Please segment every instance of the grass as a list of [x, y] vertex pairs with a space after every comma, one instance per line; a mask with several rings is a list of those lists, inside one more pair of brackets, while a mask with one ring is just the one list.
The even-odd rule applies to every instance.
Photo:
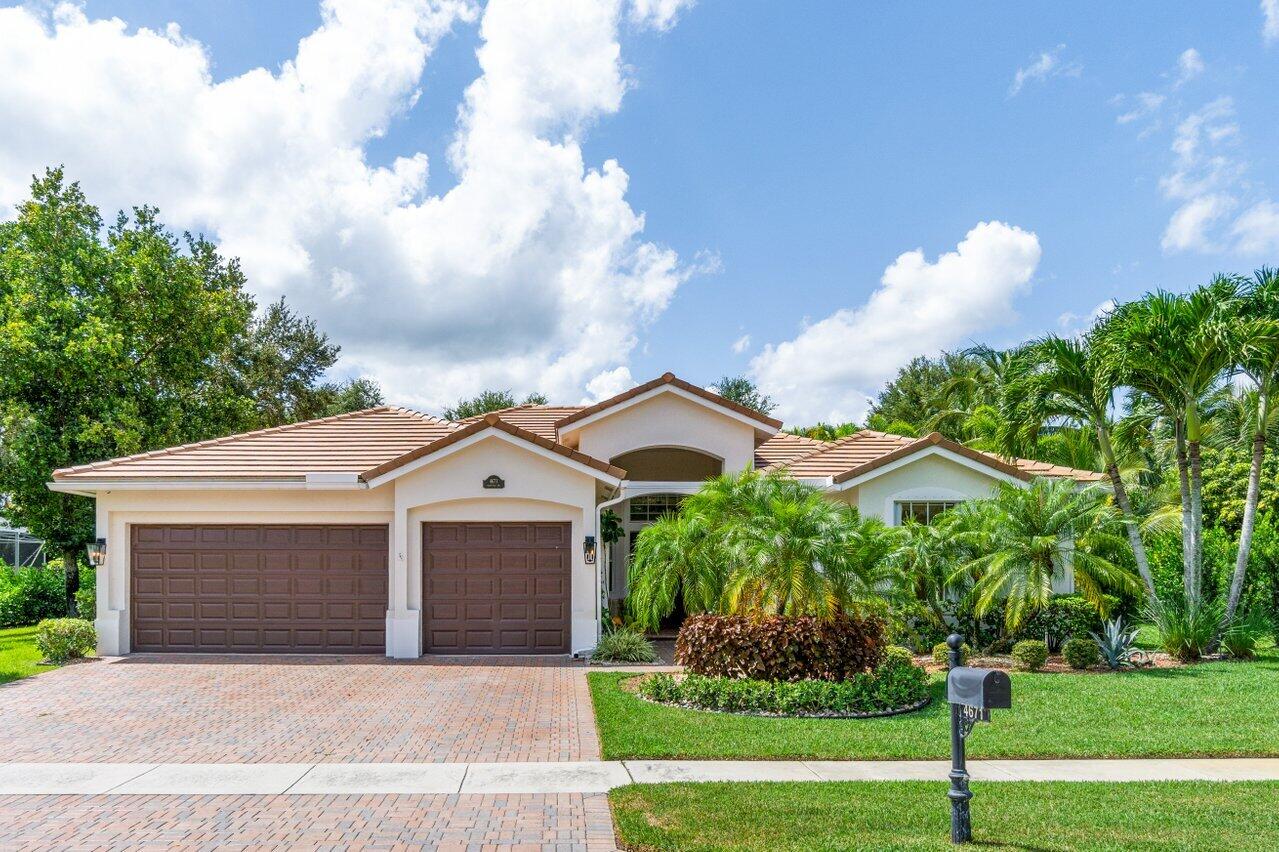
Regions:
[[[969, 740], [969, 756], [997, 758], [1212, 756], [1279, 756], [1279, 652], [1267, 650], [1254, 662], [1218, 662], [1180, 668], [1084, 675], [1012, 673], [1013, 710], [995, 712], [993, 723], [980, 725]], [[787, 719], [741, 716], [673, 708], [647, 702], [620, 687], [628, 673], [590, 673], [589, 677], [604, 758], [711, 758], [941, 759], [949, 756], [948, 713], [940, 674], [932, 685], [933, 702], [921, 711], [880, 719]]]
[[36, 665], [44, 656], [36, 649], [35, 642], [36, 627], [32, 626], [0, 629], [0, 684], [16, 680], [47, 670], [53, 667]]
[[[944, 782], [638, 784], [613, 790], [609, 795], [620, 845], [629, 850], [949, 850], [949, 809]], [[1145, 782], [1137, 783], [1001, 782], [976, 785], [973, 803], [973, 835], [978, 845], [1006, 849], [1065, 850], [1174, 850], [1197, 849], [1271, 850], [1279, 847], [1279, 810], [1263, 803], [1279, 800], [1279, 782]]]

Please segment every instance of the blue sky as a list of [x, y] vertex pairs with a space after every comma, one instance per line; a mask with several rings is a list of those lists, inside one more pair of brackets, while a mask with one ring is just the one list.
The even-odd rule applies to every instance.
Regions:
[[[274, 230], [280, 213], [226, 199], [226, 179], [210, 180], [187, 152], [155, 166], [129, 161], [126, 181], [73, 139], [74, 121], [39, 128], [39, 145], [0, 147], [0, 209], [41, 157], [57, 156], [104, 206], [159, 202], [175, 227], [201, 227], [242, 256], [263, 299], [283, 294], [319, 318], [348, 353], [342, 371], [374, 375], [397, 400], [430, 409], [486, 385], [546, 390], [569, 402], [589, 399], [670, 370], [701, 384], [727, 373], [756, 375], [790, 421], [862, 416], [865, 398], [906, 358], [979, 341], [1005, 345], [1038, 333], [1076, 331], [1098, 305], [1155, 288], [1186, 289], [1214, 274], [1279, 262], [1279, 112], [1279, 2], [1080, 4], [873, 4], [642, 0], [634, 5], [550, 10], [511, 26], [501, 5], [456, 9], [447, 24], [429, 24], [429, 56], [403, 60], [400, 81], [369, 100], [385, 108], [327, 148], [300, 153], [314, 168], [272, 193], [302, 192], [327, 171], [322, 158], [356, 150], [369, 170], [392, 169], [397, 158], [423, 154], [429, 177], [402, 177], [405, 207], [453, 195], [431, 222], [427, 211], [363, 238], [360, 219], [316, 225], [330, 210]], [[84, 22], [117, 16], [127, 24], [89, 71], [130, 80], [139, 29], [181, 25], [143, 70], [180, 62], [197, 41], [210, 78], [187, 98], [247, 74], [277, 74], [328, 16], [317, 2], [221, 3], [92, 0], [81, 7]], [[466, 88], [485, 75], [511, 74], [514, 103], [475, 108], [525, 141], [546, 140], [581, 159], [552, 181], [541, 168], [467, 181], [451, 156]], [[352, 319], [378, 302], [404, 305], [384, 318], [382, 339]], [[590, 178], [613, 159], [624, 174], [603, 179], [622, 195], [596, 204]], [[487, 156], [522, 162], [528, 150], [495, 138]], [[29, 5], [26, 15], [39, 19], [56, 53], [56, 13]], [[254, 151], [236, 136], [224, 143], [252, 175]], [[983, 222], [1003, 228], [981, 232], [949, 263], [938, 263]], [[575, 336], [588, 315], [607, 327], [586, 343]], [[139, 98], [152, 116], [181, 91]], [[364, 63], [413, 47], [374, 43]], [[525, 202], [533, 213], [509, 223], [489, 224]], [[36, 94], [57, 95], [58, 82], [35, 81]], [[484, 232], [520, 229], [518, 245]], [[475, 52], [488, 41], [493, 62], [486, 69]], [[470, 239], [464, 258], [438, 256]], [[165, 149], [163, 131], [137, 144]], [[898, 257], [917, 248], [923, 258], [897, 265]], [[865, 310], [877, 290], [890, 305]], [[225, 105], [206, 108], [225, 127]], [[346, 100], [324, 113], [364, 107]], [[386, 245], [421, 227], [402, 247]], [[283, 130], [275, 146], [292, 149]]]

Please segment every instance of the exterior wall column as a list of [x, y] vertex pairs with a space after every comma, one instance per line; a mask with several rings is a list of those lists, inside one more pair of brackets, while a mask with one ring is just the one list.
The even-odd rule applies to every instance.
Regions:
[[97, 635], [97, 653], [101, 656], [118, 656], [129, 652], [128, 605], [128, 592], [129, 584], [127, 528], [122, 524], [117, 524], [118, 529], [112, 529], [110, 514], [100, 499], [95, 499], [95, 537], [107, 539], [106, 563], [95, 570], [96, 610], [94, 616], [94, 624]]
[[388, 602], [389, 608], [386, 615], [386, 656], [393, 658], [409, 659], [420, 657], [422, 653], [421, 618], [420, 609], [409, 608], [409, 550], [408, 543], [409, 525], [406, 506], [401, 503], [400, 496], [397, 491], [393, 517], [391, 525], [388, 553], [389, 565]]

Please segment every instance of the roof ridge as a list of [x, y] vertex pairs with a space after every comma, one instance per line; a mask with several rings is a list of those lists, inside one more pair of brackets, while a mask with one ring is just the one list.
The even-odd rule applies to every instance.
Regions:
[[[219, 445], [246, 438], [289, 431], [304, 427], [367, 415], [383, 411], [398, 411], [396, 407], [385, 404], [364, 409], [318, 418], [219, 437], [95, 462], [61, 468], [54, 471], [52, 475], [75, 473], [98, 469], [110, 465], [156, 457], [173, 455], [183, 451]], [[404, 413], [416, 413], [404, 409]]]

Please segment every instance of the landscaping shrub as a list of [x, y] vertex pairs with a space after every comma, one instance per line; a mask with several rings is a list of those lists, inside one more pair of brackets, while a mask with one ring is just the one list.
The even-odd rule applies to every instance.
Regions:
[[606, 633], [601, 638], [591, 657], [594, 661], [626, 663], [652, 663], [658, 658], [651, 643], [640, 633], [624, 628], [619, 628]]
[[[1092, 632], [1101, 629], [1101, 617], [1096, 606], [1077, 595], [1059, 595], [1052, 598], [1046, 606], [1028, 620], [1024, 627], [1017, 632], [1013, 640], [1036, 639], [1045, 641], [1051, 649], [1059, 649], [1068, 640], [1078, 637], [1086, 637]], [[1119, 599], [1109, 595], [1103, 596], [1104, 606], [1108, 613], [1118, 608]]]
[[89, 567], [82, 567], [80, 571], [79, 588], [75, 595], [78, 616], [90, 621], [96, 619], [96, 581], [94, 569]]
[[51, 560], [46, 567], [0, 568], [0, 628], [34, 624], [45, 618], [55, 618], [66, 614], [65, 583], [60, 560]]
[[879, 668], [873, 673], [860, 673], [840, 682], [809, 679], [789, 682], [703, 676], [691, 673], [679, 678], [663, 673], [646, 678], [640, 688], [640, 694], [654, 701], [727, 712], [761, 713], [800, 716], [844, 716], [889, 711], [914, 705], [929, 696], [929, 681], [926, 672], [912, 664], [895, 661]]
[[1259, 607], [1253, 607], [1235, 618], [1222, 634], [1221, 643], [1223, 650], [1232, 657], [1239, 659], [1250, 659], [1254, 657], [1257, 645], [1262, 638], [1271, 633], [1273, 626], [1271, 618], [1265, 610]]
[[1200, 659], [1214, 639], [1223, 615], [1223, 604], [1219, 601], [1212, 602], [1202, 601], [1192, 604], [1175, 596], [1147, 607], [1147, 617], [1159, 628], [1162, 647], [1169, 654], [1186, 663]]
[[892, 665], [905, 664], [910, 665], [914, 665], [914, 656], [910, 650], [904, 647], [896, 645], [890, 645], [885, 648], [884, 657], [880, 664], [880, 668]]
[[874, 616], [860, 617], [841, 615], [831, 618], [771, 616], [761, 617], [713, 615], [692, 615], [683, 622], [676, 643], [676, 660], [692, 673], [710, 677], [742, 678], [769, 681], [798, 681], [808, 679], [839, 682], [876, 669], [885, 655], [884, 620]]
[[1047, 660], [1049, 652], [1047, 644], [1041, 640], [1024, 640], [1014, 644], [1011, 654], [1017, 667], [1029, 671], [1038, 671]]
[[70, 659], [79, 658], [94, 650], [96, 646], [96, 631], [92, 623], [83, 619], [73, 618], [56, 618], [43, 620], [38, 624], [35, 641], [37, 648], [50, 662], [63, 663]]
[[[947, 665], [949, 658], [949, 648], [945, 641], [933, 645], [932, 654], [934, 662], [940, 665]], [[972, 653], [972, 647], [966, 642], [962, 644], [960, 651], [960, 664], [965, 665]]]
[[1102, 658], [1097, 642], [1090, 638], [1074, 637], [1065, 642], [1062, 648], [1062, 653], [1065, 660], [1070, 667], [1077, 670], [1087, 669], [1098, 664]]
[[1138, 633], [1138, 628], [1125, 628], [1122, 619], [1117, 618], [1106, 623], [1101, 633], [1091, 633], [1091, 639], [1101, 659], [1113, 670], [1133, 665], [1132, 658]]

